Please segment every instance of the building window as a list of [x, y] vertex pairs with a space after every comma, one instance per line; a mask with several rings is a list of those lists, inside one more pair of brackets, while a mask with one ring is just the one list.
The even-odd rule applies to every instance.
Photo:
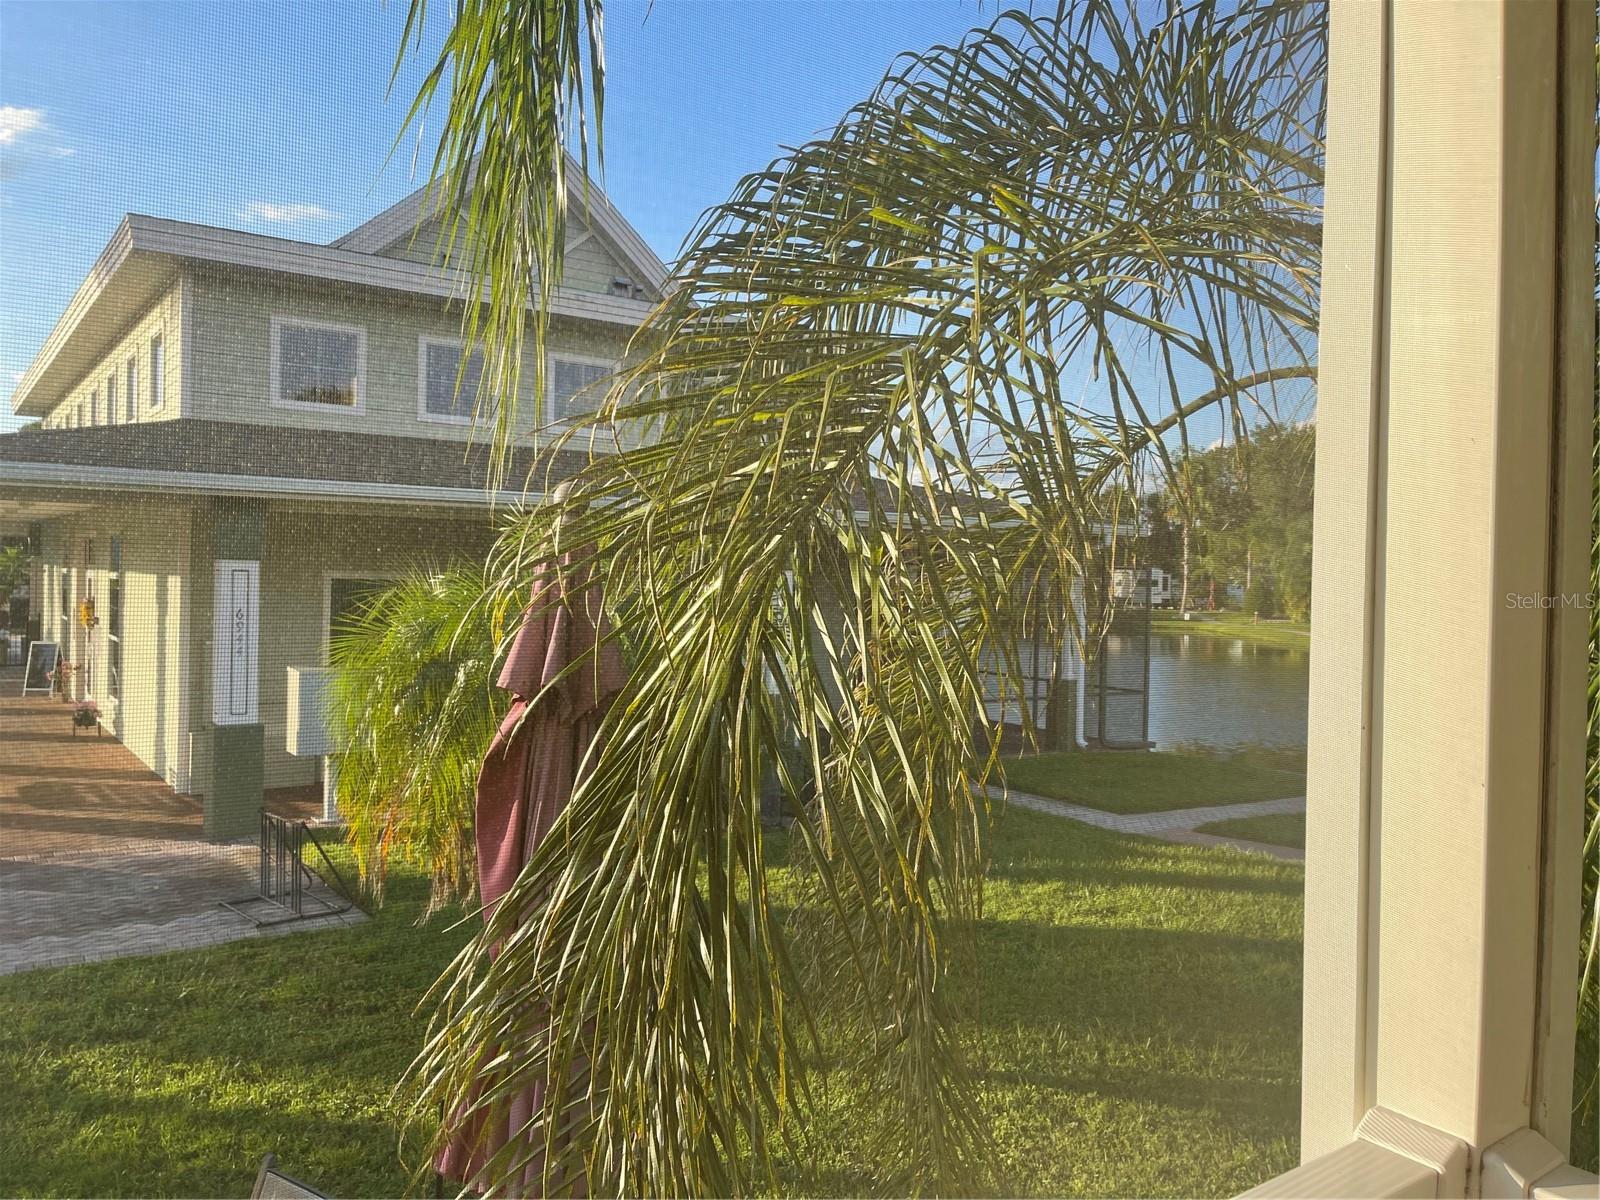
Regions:
[[137, 367], [136, 356], [130, 355], [126, 362], [125, 379], [125, 422], [130, 423], [135, 422], [137, 410]]
[[549, 403], [543, 418], [547, 421], [563, 420], [596, 407], [605, 394], [601, 383], [615, 371], [615, 363], [606, 360], [552, 355], [549, 360]]
[[474, 420], [484, 369], [484, 357], [481, 349], [474, 349], [467, 360], [466, 369], [462, 369], [463, 346], [459, 340], [419, 338], [419, 382], [418, 415], [421, 420], [468, 424]]
[[163, 335], [159, 332], [152, 336], [150, 343], [150, 383], [149, 406], [151, 411], [160, 410], [164, 401], [164, 352]]
[[58, 613], [58, 640], [61, 646], [59, 653], [61, 661], [71, 660], [71, 633], [72, 627], [69, 574], [65, 566], [55, 567], [58, 583], [59, 602]]
[[106, 398], [106, 416], [105, 423], [112, 424], [117, 423], [119, 411], [117, 401], [117, 379], [116, 372], [112, 371], [107, 377], [105, 390]]
[[122, 550], [121, 537], [113, 536], [110, 541], [110, 564], [107, 582], [107, 611], [106, 618], [108, 690], [111, 699], [120, 700], [121, 690], [123, 609], [122, 604], [121, 554]]
[[271, 329], [271, 377], [273, 403], [284, 406], [314, 406], [351, 409], [358, 412], [362, 410], [365, 370], [365, 331], [359, 328], [274, 318]]
[[332, 647], [340, 637], [350, 631], [352, 624], [361, 617], [365, 609], [378, 595], [394, 586], [394, 580], [369, 576], [331, 575], [327, 577], [326, 618], [324, 637], [324, 662], [329, 661]]
[[74, 616], [78, 633], [80, 677], [83, 697], [95, 698], [94, 681], [95, 677], [94, 628], [84, 622], [84, 613], [96, 613], [96, 594], [93, 564], [94, 560], [94, 544], [92, 539], [84, 542], [81, 562], [79, 607]]
[[101, 398], [99, 390], [91, 392], [87, 424], [96, 425], [101, 424]]

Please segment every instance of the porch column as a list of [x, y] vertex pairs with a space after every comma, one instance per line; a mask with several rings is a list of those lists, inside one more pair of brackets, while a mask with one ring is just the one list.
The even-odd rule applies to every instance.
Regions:
[[[1593, 338], [1593, 6], [1461, 0], [1420, 6], [1396, 1], [1332, 6], [1327, 202], [1320, 352], [1306, 878], [1302, 1155], [1311, 1162], [1261, 1195], [1520, 1195], [1564, 1157], [1569, 1146], [1582, 823]], [[1431, 1167], [1427, 1191], [1387, 1191], [1349, 1174], [1380, 1147]]]
[[263, 802], [264, 732], [259, 711], [260, 574], [265, 521], [263, 501], [217, 497], [197, 509], [194, 528], [193, 585], [196, 676], [205, 679], [194, 698], [193, 710], [202, 721], [194, 732], [196, 758], [210, 766], [202, 775], [204, 834], [210, 840], [231, 840], [255, 835]]

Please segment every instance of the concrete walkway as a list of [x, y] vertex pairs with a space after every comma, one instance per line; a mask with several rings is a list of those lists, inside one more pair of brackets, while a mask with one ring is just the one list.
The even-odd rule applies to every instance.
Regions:
[[0, 671], [0, 975], [37, 968], [204, 946], [265, 933], [288, 933], [363, 920], [359, 911], [262, 929], [246, 918], [218, 904], [254, 894], [258, 851], [253, 844], [215, 844], [203, 840], [200, 804], [173, 791], [112, 737], [81, 731], [73, 737], [69, 705], [47, 697], [21, 697], [18, 670]]
[[1300, 849], [1196, 832], [1198, 827], [1214, 822], [1263, 815], [1304, 813], [1307, 801], [1301, 797], [1134, 814], [1116, 814], [1085, 806], [1013, 790], [1008, 792], [990, 787], [989, 795], [1037, 812], [1062, 817], [1111, 831], [1151, 836], [1188, 844], [1228, 846], [1290, 860], [1303, 861], [1305, 853]]
[[[26, 857], [0, 857], [0, 974], [210, 946], [247, 937], [277, 935], [353, 925], [367, 918], [358, 908], [260, 928], [243, 914], [221, 907], [220, 900], [242, 901], [256, 892], [257, 847], [152, 839], [130, 839], [117, 846]], [[339, 908], [344, 901], [329, 889], [317, 884], [306, 893]], [[241, 906], [265, 919], [280, 913], [262, 901]], [[313, 898], [303, 906], [308, 914], [326, 910]]]

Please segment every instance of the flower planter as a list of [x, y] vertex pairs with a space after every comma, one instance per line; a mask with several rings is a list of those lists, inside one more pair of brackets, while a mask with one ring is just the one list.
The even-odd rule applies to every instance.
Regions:
[[72, 715], [73, 734], [75, 738], [79, 729], [94, 729], [97, 737], [102, 733], [99, 720], [99, 710], [93, 702], [81, 702], [74, 705]]

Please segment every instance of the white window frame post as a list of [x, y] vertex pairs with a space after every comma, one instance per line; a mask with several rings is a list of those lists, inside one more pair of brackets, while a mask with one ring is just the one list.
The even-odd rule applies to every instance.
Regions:
[[1594, 1183], [1565, 1165], [1570, 1136], [1584, 755], [1593, 346], [1592, 260], [1594, 7], [1574, 0], [1343, 1], [1331, 5], [1328, 171], [1322, 283], [1308, 788], [1302, 1166], [1251, 1193], [1282, 1196], [1551, 1196]]

